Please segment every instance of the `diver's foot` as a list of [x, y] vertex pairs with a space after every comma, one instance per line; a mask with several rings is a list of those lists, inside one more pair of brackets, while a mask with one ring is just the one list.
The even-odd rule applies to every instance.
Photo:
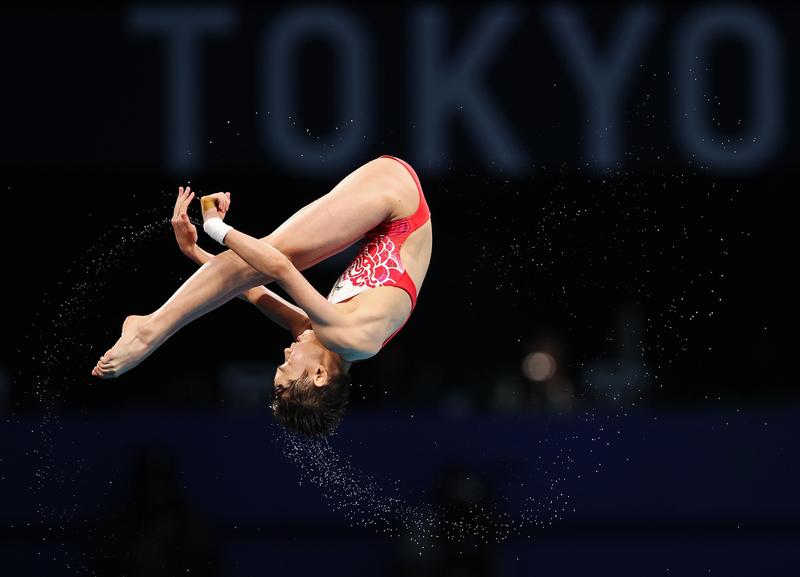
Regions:
[[149, 355], [152, 349], [141, 336], [139, 328], [151, 315], [142, 316], [138, 315], [130, 315], [124, 321], [121, 335], [113, 347], [104, 354], [93, 369], [91, 375], [103, 379], [115, 378], [135, 367]]

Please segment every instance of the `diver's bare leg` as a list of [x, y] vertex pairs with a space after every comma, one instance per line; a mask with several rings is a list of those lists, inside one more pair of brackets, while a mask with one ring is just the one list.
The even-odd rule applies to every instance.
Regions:
[[[376, 159], [354, 170], [327, 194], [299, 210], [267, 237], [263, 238], [290, 258], [298, 269], [303, 270], [346, 248], [361, 238], [369, 230], [392, 215], [398, 209], [397, 203], [411, 196], [398, 191], [414, 185], [404, 167], [390, 159]], [[214, 309], [248, 289], [271, 281], [246, 263], [229, 249], [218, 255], [199, 269], [158, 309], [146, 318], [131, 318], [130, 328], [101, 359], [93, 374], [106, 378], [118, 376], [137, 365], [178, 330], [193, 320]]]

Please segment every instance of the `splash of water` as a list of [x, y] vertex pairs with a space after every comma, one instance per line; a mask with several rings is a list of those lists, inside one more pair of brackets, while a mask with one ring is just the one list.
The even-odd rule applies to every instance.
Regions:
[[[73, 371], [77, 366], [83, 369], [93, 366], [96, 353], [84, 345], [95, 338], [98, 315], [91, 310], [91, 304], [113, 278], [112, 272], [124, 262], [131, 252], [142, 240], [158, 236], [170, 219], [154, 215], [166, 213], [165, 207], [158, 206], [146, 211], [123, 216], [102, 234], [58, 276], [55, 291], [43, 291], [41, 305], [34, 313], [31, 326], [22, 339], [18, 354], [30, 354], [30, 364], [25, 368], [19, 367], [12, 378], [15, 386], [30, 392], [40, 417], [32, 433], [39, 438], [39, 447], [31, 450], [38, 462], [29, 487], [33, 494], [39, 496], [35, 511], [43, 528], [49, 533], [56, 531], [62, 534], [75, 519], [78, 504], [69, 498], [64, 500], [72, 504], [60, 506], [43, 501], [42, 496], [45, 486], [56, 486], [60, 494], [72, 493], [82, 472], [89, 464], [81, 457], [70, 463], [57, 461], [57, 448], [63, 429], [58, 410], [65, 400], [65, 392], [75, 381]], [[83, 575], [92, 571], [82, 561], [73, 560], [62, 541], [62, 556], [66, 567]], [[43, 537], [44, 544], [53, 538]], [[148, 222], [140, 224], [144, 217]]]
[[514, 514], [498, 510], [495, 506], [486, 506], [477, 502], [458, 509], [441, 505], [408, 503], [396, 489], [391, 492], [372, 477], [357, 467], [326, 438], [310, 438], [289, 432], [281, 427], [276, 427], [286, 456], [296, 467], [303, 481], [310, 483], [320, 491], [332, 509], [341, 513], [351, 526], [367, 528], [390, 537], [406, 536], [412, 543], [422, 549], [441, 542], [462, 543], [475, 541], [499, 544], [511, 537], [525, 535], [530, 536], [534, 530], [546, 528], [561, 519], [570, 509], [570, 498], [563, 488], [564, 474], [571, 470], [572, 452], [569, 448], [561, 448], [547, 471], [547, 492], [537, 497], [528, 497], [523, 509]]

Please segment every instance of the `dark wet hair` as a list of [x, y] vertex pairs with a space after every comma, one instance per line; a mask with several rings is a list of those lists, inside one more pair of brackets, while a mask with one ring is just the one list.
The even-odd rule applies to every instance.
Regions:
[[349, 391], [352, 379], [349, 373], [343, 372], [330, 377], [326, 386], [316, 386], [306, 370], [302, 375], [285, 386], [278, 385], [273, 388], [273, 400], [272, 407], [274, 418], [289, 430], [313, 437], [327, 436], [333, 432], [342, 420], [349, 398]]

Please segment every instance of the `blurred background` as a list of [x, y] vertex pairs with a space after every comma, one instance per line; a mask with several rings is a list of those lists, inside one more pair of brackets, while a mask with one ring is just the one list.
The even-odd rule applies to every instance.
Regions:
[[[0, 184], [5, 194], [4, 326], [0, 376], [0, 575], [395, 575], [793, 575], [800, 529], [800, 469], [794, 444], [800, 432], [797, 368], [794, 183], [798, 147], [792, 103], [797, 87], [797, 5], [756, 3], [371, 3], [131, 3], [109, 7], [6, 8], [0, 18], [1, 67]], [[358, 166], [383, 153], [409, 160], [420, 176], [435, 226], [433, 259], [413, 318], [379, 355], [354, 366], [351, 409], [330, 446], [301, 445], [282, 434], [266, 408], [274, 372], [291, 337], [238, 299], [184, 328], [135, 370], [114, 381], [93, 381], [88, 371], [116, 339], [125, 315], [153, 312], [197, 269], [179, 250], [169, 223], [178, 186], [191, 185], [199, 194], [232, 191], [231, 225], [262, 237]], [[356, 246], [305, 272], [323, 295], [353, 257]], [[220, 251], [201, 231], [200, 246]]]

